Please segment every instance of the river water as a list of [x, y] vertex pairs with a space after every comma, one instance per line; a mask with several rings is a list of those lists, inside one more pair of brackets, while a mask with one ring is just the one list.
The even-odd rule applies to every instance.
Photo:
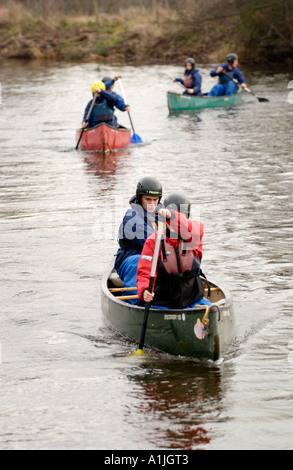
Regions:
[[[182, 74], [182, 67], [170, 66], [112, 67], [93, 64], [44, 64], [11, 62], [1, 64], [2, 103], [0, 108], [1, 142], [0, 171], [1, 308], [0, 329], [1, 353], [0, 375], [1, 379], [0, 446], [1, 450], [62, 449], [138, 450], [293, 449], [293, 311], [292, 280], [293, 266], [292, 243], [293, 173], [292, 128], [293, 108], [288, 99], [291, 74], [244, 71], [249, 85], [254, 92], [269, 99], [270, 103], [260, 103], [246, 92], [241, 106], [233, 109], [205, 110], [199, 114], [168, 116], [166, 90], [181, 91], [167, 77]], [[150, 351], [142, 361], [130, 361], [126, 355], [136, 347], [110, 330], [104, 323], [100, 305], [100, 279], [117, 248], [117, 228], [138, 181], [143, 175], [155, 175], [162, 181], [165, 194], [178, 189], [187, 193], [205, 225], [203, 270], [211, 280], [217, 280], [233, 294], [237, 328], [235, 342], [227, 355], [216, 363], [174, 357]], [[136, 132], [145, 143], [108, 157], [75, 150], [75, 131], [81, 121], [93, 80], [121, 72]], [[210, 67], [202, 67], [205, 92], [216, 82], [209, 75]], [[117, 111], [120, 123], [129, 126], [128, 116]]]

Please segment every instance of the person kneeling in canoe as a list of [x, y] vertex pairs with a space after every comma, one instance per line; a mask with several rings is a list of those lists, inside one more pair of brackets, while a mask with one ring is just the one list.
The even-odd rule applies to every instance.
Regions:
[[236, 94], [238, 90], [238, 85], [234, 82], [237, 81], [242, 88], [247, 87], [246, 82], [238, 66], [238, 56], [235, 54], [229, 54], [227, 57], [227, 62], [222, 65], [217, 67], [210, 72], [211, 77], [219, 76], [219, 83], [213, 87], [208, 96], [213, 97]]
[[84, 115], [82, 126], [84, 128], [91, 128], [96, 126], [101, 123], [106, 123], [112, 126], [116, 127], [115, 119], [114, 114], [114, 109], [117, 103], [117, 99], [115, 95], [109, 91], [106, 91], [106, 86], [102, 81], [100, 82], [94, 82], [92, 86], [93, 99], [96, 99], [94, 106], [88, 120], [87, 119], [88, 114], [93, 102], [93, 100], [89, 102], [85, 110]]
[[[114, 91], [114, 87], [115, 83], [118, 79], [123, 77], [121, 75], [117, 75], [112, 79], [113, 78], [107, 76], [102, 78], [102, 82], [106, 85], [106, 90], [110, 92], [114, 95], [116, 99], [115, 106], [119, 111], [124, 112], [130, 112], [130, 108], [131, 109], [129, 104], [125, 103], [124, 99], [117, 93]], [[115, 126], [116, 128], [118, 125], [117, 118], [118, 117], [114, 116]]]
[[[162, 206], [160, 203], [162, 195], [162, 185], [156, 178], [150, 177], [144, 177], [137, 184], [136, 194], [129, 201], [131, 208], [127, 210], [119, 230], [119, 248], [116, 257], [115, 268], [121, 280], [124, 281], [124, 287], [136, 287], [137, 267], [144, 244], [148, 237], [155, 233], [157, 226], [157, 210]], [[129, 303], [136, 304], [140, 302], [139, 300], [129, 300]], [[137, 291], [130, 291], [127, 295], [135, 295]]]
[[187, 197], [181, 194], [171, 194], [164, 202], [165, 209], [159, 210], [159, 215], [166, 218], [166, 227], [164, 237], [162, 238], [158, 261], [158, 265], [153, 292], [148, 292], [153, 257], [156, 239], [156, 233], [149, 237], [145, 244], [138, 264], [137, 277], [138, 297], [145, 302], [152, 302], [153, 308], [160, 307], [178, 309], [191, 308], [197, 305], [212, 305], [204, 296], [204, 286], [201, 277], [202, 241], [204, 229], [203, 224], [198, 221], [190, 221], [190, 203]]
[[186, 67], [184, 75], [184, 79], [178, 78], [173, 79], [174, 82], [178, 82], [185, 86], [186, 90], [183, 93], [183, 95], [202, 96], [201, 86], [202, 84], [202, 77], [198, 69], [195, 69], [196, 64], [194, 58], [188, 58], [185, 62], [185, 67]]

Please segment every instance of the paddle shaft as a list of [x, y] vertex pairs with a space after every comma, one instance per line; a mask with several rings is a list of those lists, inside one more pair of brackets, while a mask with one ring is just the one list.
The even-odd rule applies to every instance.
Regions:
[[[98, 95], [96, 93], [93, 99], [89, 110], [86, 118], [86, 122], [88, 122], [93, 110]], [[80, 135], [79, 139], [76, 146], [76, 150], [78, 149], [81, 139], [85, 130], [85, 128], [83, 128]]]
[[182, 88], [186, 90], [186, 89], [185, 85], [180, 82], [179, 83], [176, 79], [175, 83]]
[[186, 91], [186, 89], [185, 85], [180, 82], [179, 82], [170, 76], [168, 74], [169, 79], [173, 81], [175, 83], [182, 88], [184, 88]]
[[[259, 102], [262, 102], [269, 101], [269, 100], [265, 98], [261, 98], [259, 97], [254, 93], [247, 87], [246, 87], [243, 89], [247, 92], [251, 94], [258, 99]], [[233, 78], [228, 75], [224, 72], [222, 73], [232, 81], [239, 87], [239, 83]]]
[[[126, 106], [127, 102], [126, 96], [124, 90], [123, 83], [122, 85], [122, 81], [119, 77], [118, 81], [121, 91], [123, 99], [125, 103]], [[133, 133], [135, 133], [133, 124], [131, 116], [129, 110], [128, 113], [129, 118]]]
[[[153, 258], [151, 270], [151, 273], [149, 285], [149, 292], [151, 293], [153, 290], [156, 272], [160, 246], [164, 228], [164, 222], [160, 221], [158, 223], [158, 229]], [[147, 302], [145, 308], [144, 317], [142, 327], [141, 334], [138, 351], [141, 353], [143, 350], [146, 332], [148, 320], [149, 312], [151, 306], [151, 302]]]
[[[151, 306], [151, 302], [147, 302], [145, 308], [144, 317], [142, 327], [139, 345], [138, 350], [139, 352], [143, 351], [144, 344], [147, 326], [148, 321], [149, 311]], [[152, 292], [153, 287], [154, 283], [154, 279], [151, 279], [150, 281], [149, 288], [150, 292]]]

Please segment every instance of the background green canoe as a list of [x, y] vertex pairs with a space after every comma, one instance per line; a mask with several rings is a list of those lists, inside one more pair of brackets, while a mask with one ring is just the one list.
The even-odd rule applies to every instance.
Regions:
[[168, 102], [168, 106], [170, 113], [181, 111], [190, 111], [208, 108], [215, 108], [220, 107], [235, 106], [241, 104], [243, 92], [239, 91], [238, 93], [230, 96], [210, 97], [205, 96], [199, 97], [190, 96], [172, 92], [167, 93]]

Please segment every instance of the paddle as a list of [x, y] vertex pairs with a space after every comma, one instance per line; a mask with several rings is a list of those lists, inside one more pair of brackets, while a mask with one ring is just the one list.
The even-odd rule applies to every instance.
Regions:
[[[153, 258], [151, 270], [151, 274], [150, 278], [148, 291], [151, 292], [153, 291], [154, 282], [156, 273], [160, 246], [164, 228], [165, 224], [164, 222], [159, 220], [158, 225], [158, 229]], [[147, 302], [145, 306], [144, 316], [139, 345], [139, 347], [135, 354], [137, 355], [144, 354], [143, 350], [146, 332], [148, 320], [149, 313], [151, 302]]]
[[[244, 90], [249, 93], [251, 94], [258, 99], [259, 102], [269, 102], [269, 100], [265, 98], [259, 97], [250, 90], [249, 88], [245, 87]], [[238, 84], [237, 80], [231, 77], [224, 72], [222, 73], [231, 80], [239, 87], [239, 82]]]
[[[140, 136], [137, 134], [135, 132], [131, 116], [129, 110], [128, 113], [129, 118], [133, 133], [131, 140], [131, 143], [143, 143], [143, 142]], [[119, 84], [122, 94], [125, 104], [127, 104], [127, 102], [124, 90], [122, 83], [122, 80], [119, 78], [118, 80]]]
[[[87, 115], [85, 123], [86, 122], [88, 122], [90, 117], [98, 95], [96, 93], [93, 99], [91, 106]], [[78, 149], [81, 139], [86, 128], [83, 128], [82, 130], [76, 146], [76, 150]]]
[[176, 84], [185, 90], [186, 90], [186, 88], [182, 83], [177, 81], [169, 75], [167, 74], [166, 74], [171, 81], [172, 79], [172, 82], [176, 83]]

